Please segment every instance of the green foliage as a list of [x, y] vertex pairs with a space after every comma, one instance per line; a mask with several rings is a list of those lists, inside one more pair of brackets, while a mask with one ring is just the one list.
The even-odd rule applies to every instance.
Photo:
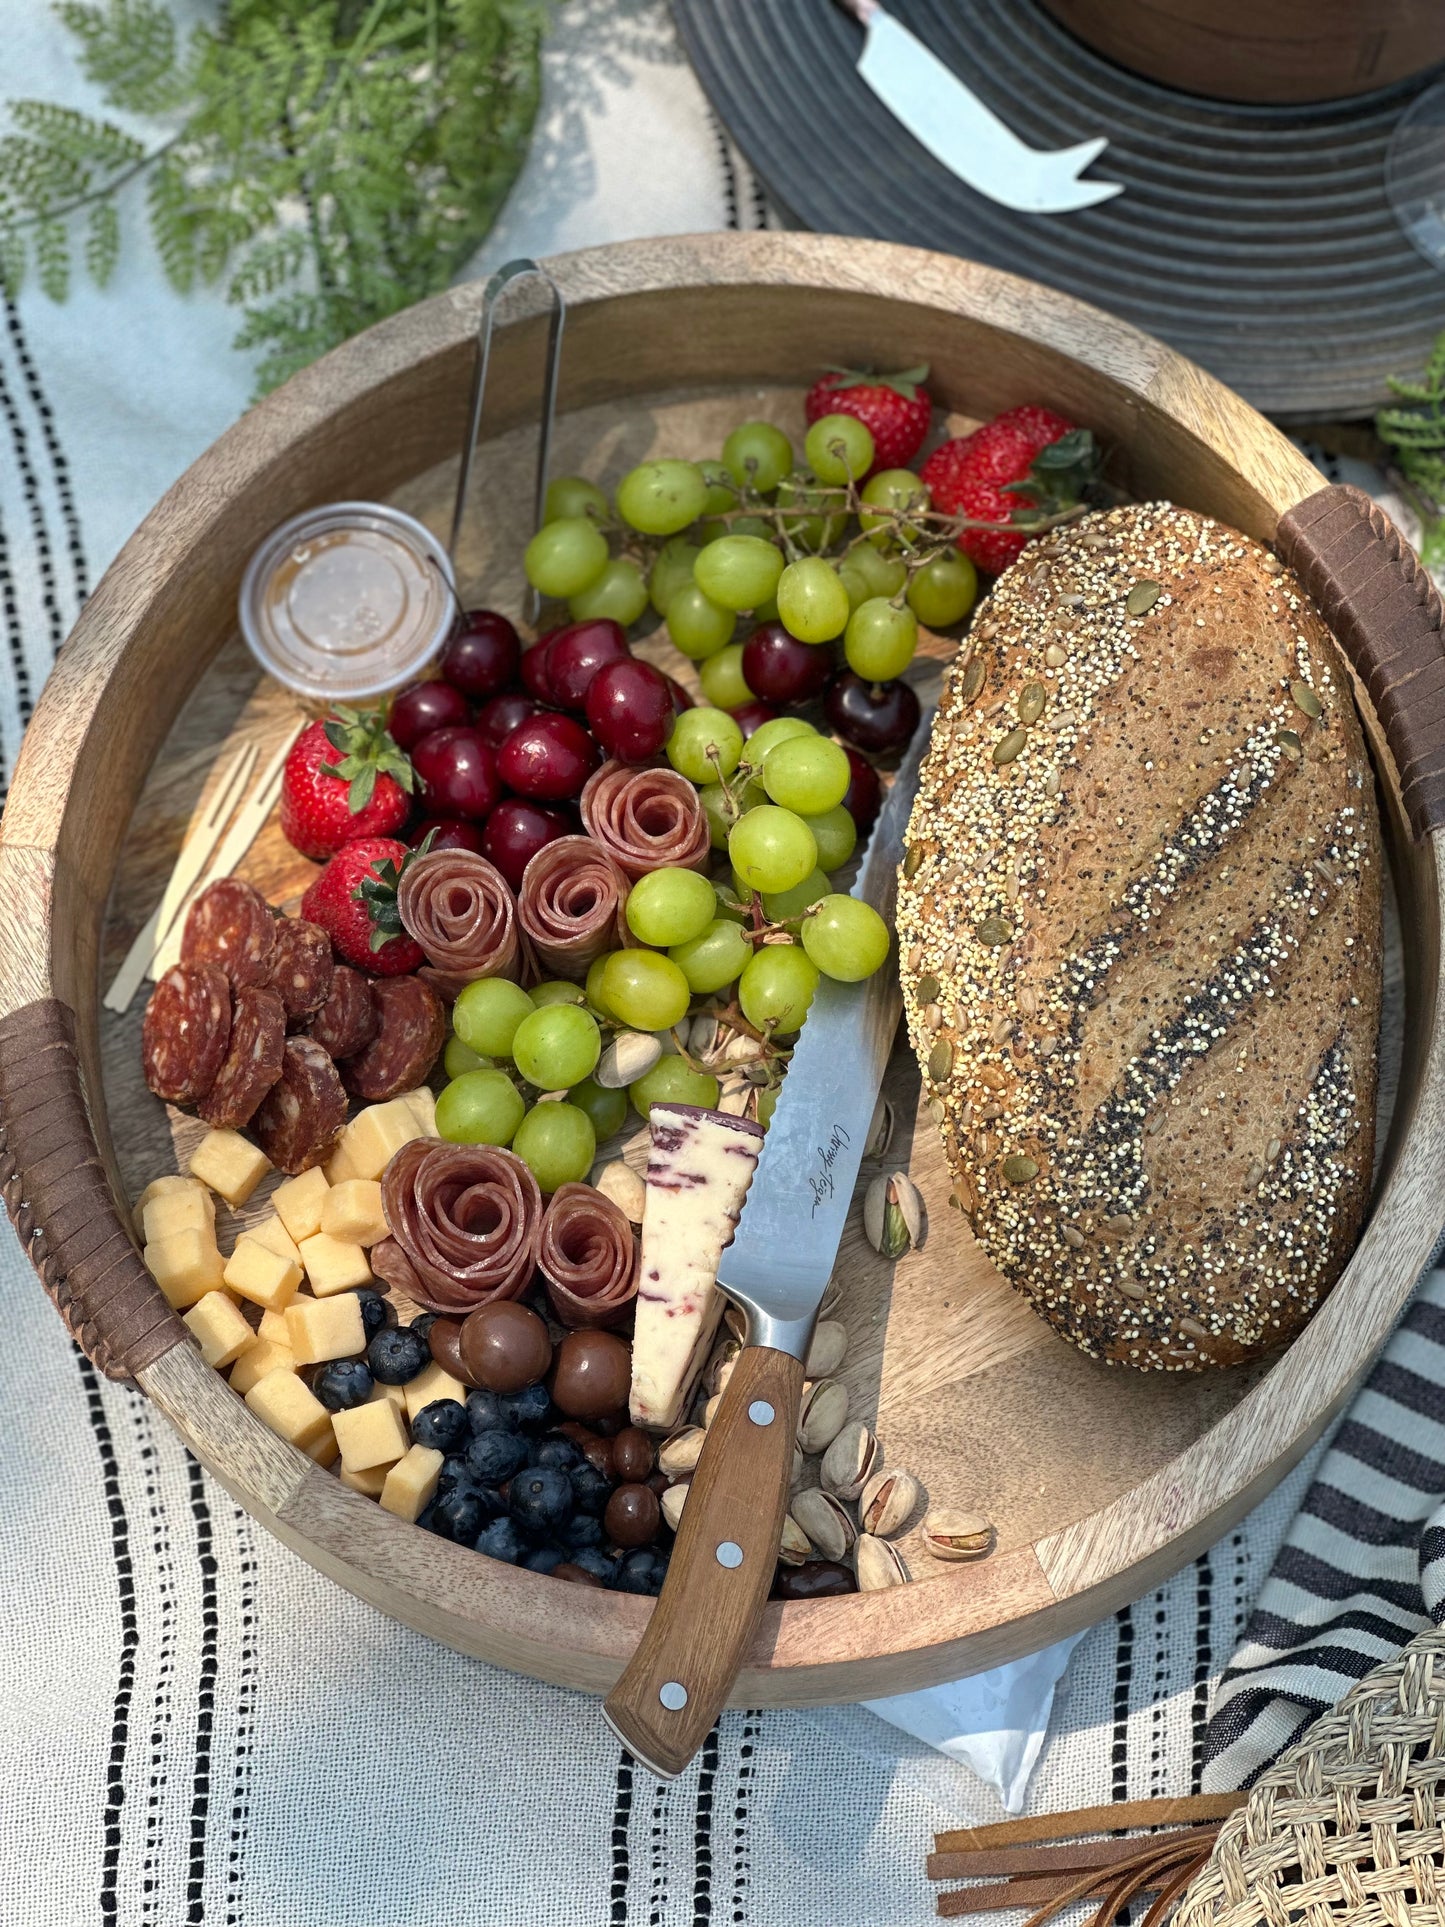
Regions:
[[198, 28], [184, 44], [163, 0], [61, 0], [57, 13], [77, 40], [81, 68], [116, 111], [157, 120], [167, 131], [146, 143], [109, 121], [39, 101], [13, 100], [0, 145], [0, 281], [13, 290], [30, 271], [55, 300], [65, 297], [77, 248], [90, 275], [103, 284], [114, 270], [121, 246], [120, 194], [142, 176], [150, 229], [168, 278], [180, 290], [218, 281], [246, 314], [236, 345], [261, 352], [259, 384], [268, 389], [333, 345], [451, 281], [486, 235], [520, 166], [537, 108], [544, 0], [230, 0], [218, 26]]
[[1377, 435], [1391, 452], [1395, 464], [1412, 493], [1424, 526], [1421, 547], [1422, 558], [1431, 569], [1445, 568], [1445, 331], [1436, 338], [1422, 376], [1416, 380], [1390, 376], [1388, 384], [1403, 404], [1379, 410], [1375, 423]]

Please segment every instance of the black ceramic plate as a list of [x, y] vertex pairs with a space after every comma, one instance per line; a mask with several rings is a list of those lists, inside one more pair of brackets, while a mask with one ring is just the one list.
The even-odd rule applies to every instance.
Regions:
[[798, 225], [943, 249], [1049, 283], [1129, 318], [1209, 368], [1269, 414], [1293, 420], [1366, 414], [1385, 397], [1387, 373], [1416, 371], [1445, 319], [1445, 280], [1404, 239], [1384, 195], [1384, 156], [1395, 121], [1430, 77], [1352, 101], [1296, 107], [1255, 107], [1204, 101], [1134, 76], [1091, 53], [1028, 0], [891, 0], [890, 8], [1026, 140], [1039, 148], [1061, 147], [1102, 132], [1111, 144], [1088, 173], [1124, 182], [1126, 192], [1089, 210], [1053, 216], [1018, 215], [975, 193], [938, 164], [884, 108], [856, 74], [862, 31], [832, 0], [673, 0], [684, 44], [715, 108], [779, 206]]

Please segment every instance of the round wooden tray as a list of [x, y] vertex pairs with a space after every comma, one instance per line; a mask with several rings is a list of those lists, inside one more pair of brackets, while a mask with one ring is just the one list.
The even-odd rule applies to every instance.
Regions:
[[[384, 1610], [462, 1650], [563, 1683], [599, 1690], [614, 1681], [650, 1610], [649, 1602], [556, 1584], [440, 1541], [383, 1513], [265, 1430], [199, 1355], [145, 1276], [115, 1209], [185, 1152], [197, 1128], [145, 1094], [138, 1069], [139, 1004], [122, 1020], [98, 1012], [98, 995], [159, 892], [182, 833], [226, 742], [275, 743], [295, 710], [254, 668], [235, 637], [236, 588], [247, 556], [271, 526], [309, 503], [360, 495], [396, 500], [444, 528], [465, 410], [480, 288], [467, 286], [419, 306], [338, 350], [247, 416], [190, 469], [131, 540], [94, 595], [55, 669], [27, 738], [0, 837], [0, 1097], [9, 1144], [0, 1155], [6, 1202], [72, 1328], [106, 1369], [134, 1376], [226, 1488], [293, 1549]], [[890, 1269], [851, 1226], [838, 1267], [854, 1408], [941, 1502], [969, 1502], [997, 1522], [998, 1550], [981, 1564], [941, 1569], [910, 1553], [919, 1583], [878, 1595], [768, 1607], [735, 1696], [749, 1705], [819, 1702], [901, 1692], [1023, 1654], [1089, 1623], [1173, 1572], [1242, 1514], [1318, 1434], [1384, 1336], [1430, 1250], [1441, 1215], [1440, 855], [1428, 829], [1440, 797], [1388, 700], [1404, 781], [1364, 689], [1361, 701], [1381, 781], [1403, 928], [1405, 985], [1386, 1043], [1404, 1068], [1369, 1225], [1337, 1290], [1290, 1351], [1265, 1367], [1179, 1380], [1096, 1366], [1056, 1338], [999, 1280], [951, 1210], [934, 1131], [915, 1124], [918, 1081], [903, 1053], [889, 1075], [899, 1123], [889, 1162], [908, 1162], [932, 1209], [927, 1245]], [[876, 244], [798, 235], [742, 235], [628, 244], [551, 263], [570, 306], [555, 463], [609, 480], [653, 450], [704, 455], [746, 413], [801, 427], [801, 393], [822, 362], [932, 365], [934, 389], [961, 421], [1030, 397], [1060, 407], [1112, 445], [1118, 481], [1139, 497], [1167, 495], [1266, 539], [1321, 480], [1290, 443], [1230, 392], [1151, 338], [1066, 297], [958, 260]], [[523, 297], [496, 341], [477, 502], [461, 559], [468, 599], [513, 605], [545, 322]], [[270, 828], [244, 868], [275, 901], [293, 902], [311, 871]], [[1390, 584], [1438, 649], [1438, 612], [1395, 549]], [[1391, 533], [1378, 516], [1362, 537], [1378, 551]]]

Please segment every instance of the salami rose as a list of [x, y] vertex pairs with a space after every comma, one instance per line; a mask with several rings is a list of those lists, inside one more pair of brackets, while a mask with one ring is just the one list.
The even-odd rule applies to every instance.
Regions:
[[275, 951], [270, 981], [281, 996], [289, 1026], [297, 1028], [327, 1001], [333, 974], [333, 955], [329, 935], [324, 929], [304, 918], [278, 918], [274, 925]]
[[431, 968], [423, 974], [444, 997], [453, 998], [468, 981], [499, 976], [518, 981], [523, 970], [514, 896], [502, 875], [488, 859], [466, 850], [446, 848], [415, 858], [405, 867], [398, 890], [398, 908], [404, 928], [419, 943]]
[[538, 850], [526, 866], [518, 899], [518, 916], [523, 934], [531, 944], [542, 967], [559, 977], [581, 981], [598, 956], [628, 941], [624, 910], [628, 889], [627, 878], [608, 853], [588, 836], [564, 836]]
[[305, 1035], [286, 1038], [280, 1077], [269, 1090], [250, 1123], [254, 1137], [271, 1163], [287, 1175], [297, 1175], [324, 1160], [331, 1152], [346, 1120], [347, 1100], [335, 1065], [319, 1044]]
[[213, 1128], [238, 1129], [247, 1124], [282, 1072], [285, 1035], [285, 1014], [282, 995], [274, 985], [246, 985], [234, 994], [228, 1051], [209, 1091], [197, 1103], [201, 1119]]
[[352, 1056], [371, 1042], [379, 1028], [380, 1013], [372, 994], [371, 981], [350, 965], [338, 964], [333, 969], [328, 997], [306, 1027], [307, 1033], [335, 1059]]
[[446, 1035], [446, 1010], [438, 994], [415, 975], [376, 979], [370, 988], [380, 1020], [376, 1034], [361, 1051], [341, 1062], [341, 1074], [347, 1091], [369, 1102], [383, 1101], [423, 1084], [442, 1049]]
[[402, 1146], [390, 1160], [382, 1179], [383, 1210], [394, 1240], [416, 1276], [403, 1287], [418, 1304], [437, 1313], [464, 1316], [481, 1304], [520, 1297], [534, 1278], [542, 1214], [542, 1198], [536, 1179], [525, 1163], [508, 1149], [484, 1145], [456, 1145], [418, 1138]]
[[142, 1059], [144, 1079], [153, 1094], [175, 1104], [193, 1104], [209, 1092], [225, 1059], [232, 1023], [231, 990], [226, 973], [217, 963], [176, 964], [159, 978], [147, 1004], [142, 1025]]
[[271, 978], [275, 956], [275, 919], [266, 900], [254, 886], [238, 878], [224, 876], [207, 886], [191, 905], [183, 931], [180, 959], [184, 964], [215, 963], [224, 970], [234, 988], [267, 982]]
[[710, 854], [710, 833], [697, 791], [688, 780], [672, 769], [634, 768], [610, 760], [590, 778], [581, 792], [580, 809], [586, 832], [607, 851], [632, 882], [654, 869], [666, 866], [705, 870]]
[[616, 1204], [588, 1183], [565, 1183], [555, 1191], [542, 1221], [538, 1263], [557, 1320], [570, 1329], [598, 1328], [616, 1325], [625, 1317], [638, 1290], [637, 1250], [632, 1227]]

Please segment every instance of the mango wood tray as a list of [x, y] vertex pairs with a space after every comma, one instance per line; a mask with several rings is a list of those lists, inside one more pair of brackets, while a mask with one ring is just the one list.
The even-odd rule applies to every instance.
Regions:
[[[1346, 1275], [1306, 1332], [1271, 1364], [1192, 1379], [1128, 1374], [1089, 1362], [1053, 1335], [996, 1276], [947, 1202], [947, 1180], [906, 1054], [896, 1056], [888, 1088], [899, 1118], [889, 1162], [907, 1162], [931, 1206], [928, 1242], [893, 1269], [874, 1256], [853, 1219], [837, 1268], [854, 1407], [940, 1502], [968, 1503], [997, 1522], [997, 1551], [982, 1563], [941, 1569], [905, 1547], [919, 1584], [868, 1596], [768, 1607], [736, 1694], [740, 1704], [800, 1704], [902, 1692], [1015, 1657], [1089, 1623], [1162, 1580], [1225, 1530], [1293, 1463], [1335, 1411], [1389, 1328], [1431, 1249], [1442, 1214], [1441, 847], [1445, 697], [1439, 604], [1382, 514], [1321, 480], [1287, 440], [1228, 390], [1151, 338], [1064, 296], [953, 258], [828, 237], [760, 233], [640, 243], [575, 254], [550, 264], [570, 304], [555, 471], [581, 470], [608, 482], [650, 452], [709, 454], [736, 420], [761, 412], [800, 430], [802, 393], [821, 363], [933, 366], [933, 388], [960, 423], [1030, 398], [1087, 422], [1112, 449], [1116, 479], [1138, 497], [1167, 496], [1281, 544], [1309, 576], [1370, 689], [1359, 688], [1384, 803], [1403, 938], [1403, 989], [1387, 1022], [1386, 1057], [1403, 1065], [1371, 1216]], [[314, 502], [361, 495], [398, 500], [443, 530], [463, 423], [480, 289], [469, 285], [423, 304], [336, 351], [247, 416], [190, 469], [124, 548], [65, 646], [28, 733], [0, 837], [0, 1097], [4, 1198], [47, 1286], [90, 1355], [114, 1376], [133, 1375], [229, 1491], [295, 1551], [380, 1608], [461, 1650], [565, 1684], [602, 1690], [615, 1679], [651, 1608], [644, 1600], [574, 1588], [489, 1561], [387, 1516], [264, 1429], [193, 1347], [139, 1265], [125, 1209], [146, 1181], [183, 1158], [198, 1127], [168, 1115], [141, 1087], [138, 1003], [123, 1020], [98, 1011], [99, 994], [158, 895], [185, 827], [226, 744], [277, 741], [296, 711], [252, 666], [235, 636], [236, 589], [247, 556], [277, 521]], [[515, 607], [543, 326], [522, 296], [497, 341], [477, 504], [461, 559], [467, 599]], [[273, 900], [293, 903], [312, 871], [270, 828], [244, 868]], [[1423, 700], [1409, 707], [1393, 688], [1410, 676]]]

